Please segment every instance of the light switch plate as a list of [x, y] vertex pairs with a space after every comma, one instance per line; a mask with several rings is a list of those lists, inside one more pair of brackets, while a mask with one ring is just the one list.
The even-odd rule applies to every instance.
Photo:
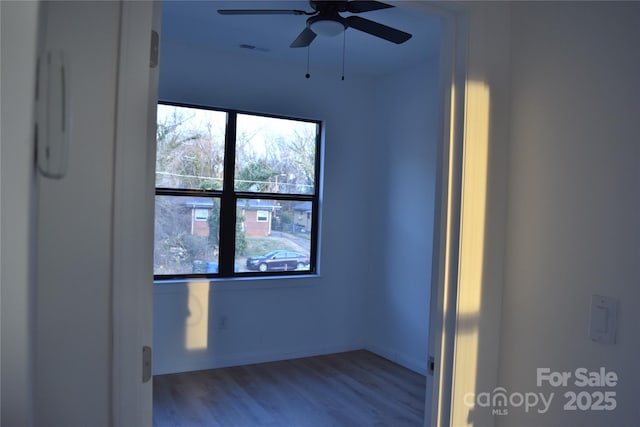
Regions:
[[617, 300], [612, 298], [599, 295], [592, 295], [591, 301], [589, 327], [589, 335], [592, 341], [604, 344], [615, 345], [617, 324]]

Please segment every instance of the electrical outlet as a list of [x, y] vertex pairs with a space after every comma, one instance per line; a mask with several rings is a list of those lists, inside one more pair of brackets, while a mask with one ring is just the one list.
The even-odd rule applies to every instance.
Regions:
[[218, 318], [218, 329], [221, 330], [226, 330], [228, 327], [228, 317], [225, 315], [220, 315]]

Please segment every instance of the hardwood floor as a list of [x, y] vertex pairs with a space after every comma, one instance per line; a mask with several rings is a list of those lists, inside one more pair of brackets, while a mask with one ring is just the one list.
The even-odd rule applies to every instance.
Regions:
[[370, 426], [423, 426], [425, 386], [424, 377], [367, 351], [355, 351], [345, 353], [236, 367], [158, 376], [154, 376], [154, 426], [207, 426], [242, 427], [265, 426], [281, 427]]

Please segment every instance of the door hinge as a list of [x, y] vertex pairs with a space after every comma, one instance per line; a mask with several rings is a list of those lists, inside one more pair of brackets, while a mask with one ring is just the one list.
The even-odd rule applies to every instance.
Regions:
[[152, 375], [152, 349], [148, 346], [144, 346], [142, 350], [142, 382], [145, 383], [151, 379]]
[[435, 360], [433, 356], [429, 356], [428, 359], [428, 364], [427, 371], [428, 369], [428, 374], [433, 376], [434, 375], [435, 367]]

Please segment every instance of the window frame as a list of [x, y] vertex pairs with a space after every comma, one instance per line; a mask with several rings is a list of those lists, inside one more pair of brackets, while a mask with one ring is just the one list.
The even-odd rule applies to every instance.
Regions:
[[[317, 275], [320, 194], [322, 139], [323, 123], [319, 120], [272, 114], [268, 114], [189, 103], [174, 102], [160, 99], [156, 105], [163, 105], [213, 111], [226, 113], [223, 172], [223, 184], [221, 190], [213, 190], [155, 187], [155, 196], [199, 197], [218, 198], [220, 202], [220, 209], [218, 269], [216, 273], [154, 274], [154, 281], [172, 281], [186, 279], [214, 279], [244, 277], [258, 278], [262, 277], [285, 276]], [[280, 193], [243, 191], [235, 191], [235, 164], [237, 115], [247, 115], [312, 123], [316, 125], [313, 194]], [[265, 200], [279, 200], [295, 202], [311, 202], [311, 220], [309, 261], [309, 268], [305, 270], [260, 272], [260, 271], [235, 272], [235, 244], [237, 204], [240, 199]]]

